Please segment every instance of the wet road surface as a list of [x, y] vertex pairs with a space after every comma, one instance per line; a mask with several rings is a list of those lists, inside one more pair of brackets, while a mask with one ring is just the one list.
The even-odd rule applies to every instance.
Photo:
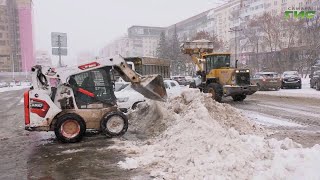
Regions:
[[287, 122], [299, 125], [299, 126], [278, 126], [268, 126], [267, 129], [273, 130], [275, 133], [271, 136], [280, 139], [289, 137], [305, 146], [309, 147], [315, 144], [320, 144], [320, 99], [311, 98], [295, 97], [285, 97], [266, 95], [255, 94], [246, 98], [243, 102], [234, 102], [229, 98], [224, 101], [240, 110], [245, 115], [257, 122], [261, 121], [261, 119], [269, 119], [277, 121], [278, 120], [280, 125], [284, 122]]
[[0, 116], [0, 179], [91, 179], [129, 179], [131, 175], [137, 174], [136, 172], [123, 170], [117, 167], [117, 163], [126, 157], [120, 152], [112, 151], [107, 149], [108, 146], [112, 145], [113, 141], [101, 135], [87, 135], [82, 142], [73, 144], [63, 144], [55, 140], [54, 132], [29, 132], [24, 130], [23, 99], [23, 90], [0, 93], [0, 104], [1, 102]]

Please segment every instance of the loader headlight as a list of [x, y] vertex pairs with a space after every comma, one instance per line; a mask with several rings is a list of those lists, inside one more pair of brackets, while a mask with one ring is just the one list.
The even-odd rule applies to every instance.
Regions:
[[236, 73], [239, 73], [241, 71], [237, 70], [236, 69]]
[[126, 98], [117, 98], [117, 101], [120, 102], [127, 102], [129, 99], [129, 97], [124, 97]]
[[247, 73], [251, 72], [249, 71], [251, 70], [246, 70]]

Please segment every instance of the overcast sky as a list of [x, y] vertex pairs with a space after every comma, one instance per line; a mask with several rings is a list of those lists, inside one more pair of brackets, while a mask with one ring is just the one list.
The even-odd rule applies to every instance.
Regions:
[[133, 25], [160, 26], [168, 26], [214, 7], [224, 0], [33, 0], [34, 16], [34, 37], [36, 49], [46, 50], [51, 51], [50, 36], [51, 32], [64, 32], [68, 34], [68, 43], [70, 56], [65, 59], [73, 59], [78, 52], [88, 51], [96, 53], [105, 45], [120, 36], [126, 34], [127, 28]]

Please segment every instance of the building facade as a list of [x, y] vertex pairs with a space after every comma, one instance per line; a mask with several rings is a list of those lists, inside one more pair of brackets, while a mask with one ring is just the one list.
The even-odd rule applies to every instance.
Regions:
[[0, 0], [0, 72], [7, 72], [16, 71], [14, 72], [30, 71], [31, 67], [34, 63], [33, 35], [32, 30], [32, 0]]
[[50, 54], [49, 55], [48, 51], [38, 50], [37, 52], [36, 50], [35, 59], [35, 64], [39, 65], [52, 67], [52, 62]]
[[119, 54], [125, 57], [143, 57], [155, 57], [156, 55], [156, 50], [158, 46], [161, 32], [165, 32], [165, 28], [158, 27], [142, 26], [133, 26], [129, 28], [128, 29], [128, 35], [118, 38], [112, 42], [106, 45], [100, 52], [100, 56], [104, 56], [106, 57], [110, 56], [119, 55]]

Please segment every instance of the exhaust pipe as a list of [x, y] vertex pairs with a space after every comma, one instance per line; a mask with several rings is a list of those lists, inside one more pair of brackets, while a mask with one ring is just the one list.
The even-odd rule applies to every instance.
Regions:
[[238, 68], [238, 60], [236, 60], [235, 63], [235, 68]]

